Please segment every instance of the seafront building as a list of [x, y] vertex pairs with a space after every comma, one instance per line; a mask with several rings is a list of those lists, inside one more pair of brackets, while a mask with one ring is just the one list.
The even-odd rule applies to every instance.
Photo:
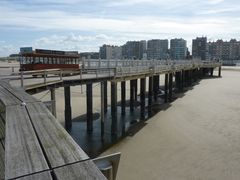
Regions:
[[146, 56], [147, 44], [145, 40], [141, 40], [143, 41], [129, 41], [125, 44], [122, 47], [122, 55], [123, 59], [145, 59]]
[[170, 42], [170, 55], [171, 59], [175, 60], [179, 60], [186, 59], [187, 53], [187, 41], [181, 38], [180, 39], [174, 38], [176, 39], [171, 39]]
[[108, 45], [104, 44], [104, 45], [100, 47], [99, 54], [101, 59], [122, 59], [122, 47], [120, 46], [116, 46]]
[[166, 59], [168, 56], [168, 40], [166, 39], [163, 40], [159, 39], [152, 39], [154, 40], [149, 40], [147, 43], [147, 58], [150, 59], [155, 59], [159, 60], [162, 59]]
[[207, 41], [207, 37], [197, 37], [197, 38], [192, 40], [192, 57], [195, 58], [203, 60], [207, 60], [208, 58], [208, 53], [209, 49]]
[[235, 40], [237, 39], [232, 39], [229, 41], [224, 41], [220, 39], [215, 42], [210, 42], [208, 43], [209, 49], [209, 54], [212, 60], [213, 59], [218, 59], [222, 60], [227, 61], [237, 60], [240, 59], [240, 41]]

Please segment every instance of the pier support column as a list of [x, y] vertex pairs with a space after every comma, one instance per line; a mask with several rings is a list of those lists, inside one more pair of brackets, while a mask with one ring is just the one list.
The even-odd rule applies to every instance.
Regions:
[[134, 103], [136, 106], [138, 92], [138, 80], [137, 78], [134, 82]]
[[173, 75], [171, 72], [169, 75], [169, 96], [168, 99], [170, 103], [172, 101], [172, 97], [173, 85]]
[[214, 69], [215, 68], [211, 68], [210, 71], [211, 77], [213, 77]]
[[72, 126], [72, 118], [71, 103], [71, 97], [70, 86], [65, 86], [67, 87], [64, 87], [65, 105], [65, 127], [68, 131]]
[[152, 103], [153, 89], [153, 77], [151, 76], [149, 76], [149, 84], [148, 99], [148, 116], [151, 117], [152, 115]]
[[219, 66], [218, 77], [221, 77], [221, 66]]
[[111, 82], [111, 114], [112, 118], [111, 129], [111, 134], [113, 135], [117, 135], [117, 123], [118, 125], [117, 118], [117, 82]]
[[104, 113], [107, 113], [108, 100], [107, 93], [107, 81], [105, 81], [103, 82], [104, 90]]
[[135, 88], [134, 83], [135, 80], [130, 80], [130, 112], [133, 112], [134, 110], [134, 99], [135, 95], [134, 97], [135, 92]]
[[105, 115], [104, 100], [104, 93], [105, 95], [104, 90], [105, 90], [104, 85], [105, 82], [101, 82], [101, 137], [103, 141], [104, 137], [104, 133], [105, 129], [104, 126], [105, 122], [104, 124], [105, 119]]
[[153, 76], [153, 87], [154, 99], [156, 102], [158, 98], [159, 84], [159, 75], [155, 75], [157, 76]]
[[92, 97], [93, 99], [92, 90], [92, 83], [88, 84], [86, 84], [86, 94], [87, 98], [86, 96], [87, 100], [87, 132], [90, 133], [93, 131], [93, 101]]
[[126, 81], [122, 81], [121, 84], [121, 114], [124, 115], [125, 115], [126, 111]]
[[121, 84], [121, 109], [122, 119], [121, 117], [122, 123], [122, 134], [124, 137], [125, 133], [125, 117], [122, 116], [125, 116], [126, 112], [126, 81], [122, 81]]
[[165, 88], [165, 92], [164, 99], [166, 104], [168, 101], [168, 90], [169, 84], [168, 86], [169, 82], [168, 84], [169, 80], [169, 75], [167, 74], [165, 74], [165, 86], [164, 84]]
[[141, 105], [140, 114], [140, 120], [145, 120], [145, 103], [146, 87], [146, 78], [141, 78], [140, 87], [141, 85], [140, 90], [140, 101]]
[[56, 117], [57, 117], [56, 112], [56, 97], [55, 88], [53, 88], [49, 91], [51, 91], [51, 95], [52, 107], [52, 114]]
[[181, 79], [180, 75], [181, 77], [181, 72], [176, 72], [175, 77], [176, 87], [179, 93], [181, 90]]

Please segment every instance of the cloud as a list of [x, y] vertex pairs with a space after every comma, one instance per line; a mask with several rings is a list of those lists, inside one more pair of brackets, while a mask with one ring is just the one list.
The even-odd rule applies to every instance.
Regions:
[[209, 2], [207, 3], [214, 5], [219, 4], [224, 2], [226, 0], [208, 0]]

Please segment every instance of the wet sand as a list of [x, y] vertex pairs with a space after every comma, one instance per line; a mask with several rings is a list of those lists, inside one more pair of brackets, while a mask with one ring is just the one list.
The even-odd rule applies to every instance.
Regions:
[[118, 152], [122, 153], [118, 174], [118, 180], [199, 180], [236, 180], [240, 178], [240, 145], [239, 141], [240, 137], [240, 106], [239, 102], [240, 94], [240, 72], [228, 71], [222, 71], [223, 78], [219, 79], [207, 79], [203, 80], [191, 90], [186, 92], [184, 97], [178, 99], [172, 103], [170, 108], [160, 112], [148, 121], [146, 126], [133, 137], [128, 137], [105, 152], [104, 154]]

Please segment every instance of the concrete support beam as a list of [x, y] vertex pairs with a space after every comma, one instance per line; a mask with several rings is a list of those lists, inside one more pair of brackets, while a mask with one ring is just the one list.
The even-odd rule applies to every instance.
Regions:
[[218, 77], [221, 77], [221, 66], [219, 66]]
[[117, 124], [118, 124], [117, 117], [117, 82], [111, 82], [111, 114], [112, 118], [111, 129], [111, 134], [113, 135], [117, 135], [117, 129], [118, 131]]
[[160, 81], [159, 75], [155, 75], [157, 76], [153, 76], [153, 89], [154, 99], [156, 102], [158, 98], [159, 84], [159, 79]]
[[87, 132], [90, 133], [93, 131], [93, 102], [92, 87], [92, 83], [88, 83], [90, 84], [86, 84], [86, 90], [87, 106]]
[[171, 72], [169, 75], [169, 96], [168, 99], [170, 103], [172, 100], [173, 84], [173, 75]]
[[64, 90], [65, 104], [65, 127], [68, 131], [72, 126], [72, 117], [71, 102], [71, 97], [70, 86], [66, 86], [65, 88], [64, 86]]
[[104, 100], [104, 90], [105, 90], [104, 86], [104, 82], [101, 82], [101, 136], [103, 141], [104, 137], [104, 134], [105, 130], [104, 126], [105, 122], [104, 124], [105, 119], [105, 115]]
[[138, 80], [137, 78], [134, 82], [134, 102], [137, 102], [138, 88]]
[[210, 71], [211, 77], [213, 77], [214, 69], [215, 68], [211, 68]]
[[182, 75], [181, 79], [181, 83], [182, 87], [181, 88], [183, 92], [184, 88], [185, 86], [186, 88], [185, 77], [185, 71], [183, 69], [181, 75]]
[[124, 115], [125, 115], [126, 111], [126, 81], [122, 81], [121, 84], [121, 114]]
[[168, 95], [169, 81], [169, 75], [167, 74], [165, 74], [165, 86], [164, 84], [165, 88], [165, 94], [164, 99], [166, 104], [168, 101]]
[[107, 89], [107, 81], [105, 81], [103, 82], [104, 90], [104, 113], [107, 113], [108, 100], [107, 93], [108, 92]]
[[57, 117], [56, 112], [56, 97], [55, 88], [53, 88], [50, 90], [51, 94], [52, 108], [52, 114], [56, 117]]
[[145, 106], [146, 90], [146, 78], [141, 78], [140, 87], [141, 85], [140, 90], [140, 102], [141, 106], [140, 111], [140, 118], [141, 120], [145, 120]]
[[152, 115], [152, 100], [153, 96], [152, 98], [153, 94], [153, 77], [151, 76], [149, 76], [149, 84], [148, 99], [148, 116], [151, 117]]
[[135, 92], [135, 80], [130, 80], [130, 112], [133, 112], [134, 110], [134, 102], [135, 94], [134, 96]]

